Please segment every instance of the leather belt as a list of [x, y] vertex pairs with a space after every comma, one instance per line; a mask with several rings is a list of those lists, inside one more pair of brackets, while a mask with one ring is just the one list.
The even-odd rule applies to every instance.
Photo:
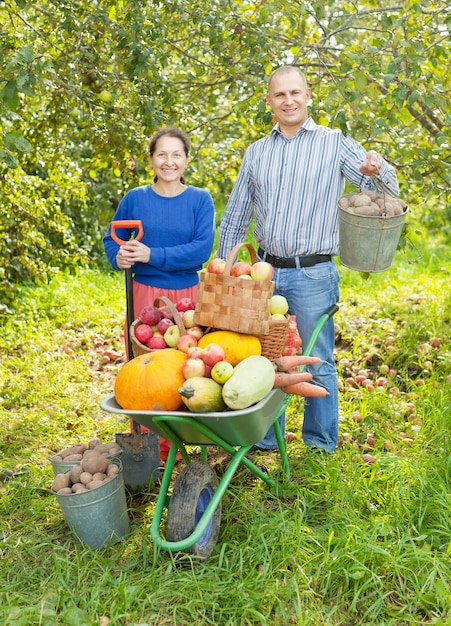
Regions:
[[258, 255], [264, 260], [269, 263], [275, 268], [283, 269], [301, 267], [310, 267], [319, 263], [328, 262], [332, 259], [331, 255], [316, 255], [292, 257], [288, 257], [286, 258], [274, 256], [265, 252], [260, 246], [258, 249]]

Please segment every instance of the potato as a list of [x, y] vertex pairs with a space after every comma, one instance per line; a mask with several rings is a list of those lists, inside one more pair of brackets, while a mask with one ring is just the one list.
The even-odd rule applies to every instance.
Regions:
[[87, 448], [88, 447], [84, 444], [79, 444], [68, 447], [60, 453], [63, 459], [64, 459], [68, 456], [74, 454], [83, 454], [83, 453]]
[[99, 472], [97, 472], [92, 476], [92, 480], [94, 481], [98, 480], [103, 482], [107, 477], [107, 474]]
[[73, 493], [77, 493], [86, 492], [87, 490], [86, 486], [83, 484], [78, 482], [72, 485], [72, 491]]
[[71, 494], [73, 493], [71, 488], [69, 487], [66, 487], [59, 489], [57, 493], [60, 494]]
[[120, 452], [121, 448], [119, 444], [115, 443], [111, 443], [110, 445], [109, 443], [109, 453], [110, 455]]
[[102, 443], [100, 439], [96, 438], [94, 438], [90, 440], [88, 444], [88, 448], [92, 450], [93, 449], [99, 444]]
[[352, 197], [352, 201], [351, 201], [354, 207], [357, 207], [368, 206], [371, 204], [371, 200], [368, 195], [364, 194], [366, 193], [360, 193], [362, 194], [357, 194], [353, 196]]
[[59, 492], [61, 489], [69, 487], [71, 482], [68, 473], [58, 473], [54, 478], [51, 487], [52, 491]]
[[105, 483], [102, 481], [97, 480], [93, 480], [86, 485], [86, 486], [88, 490], [90, 490], [94, 489], [103, 485]]
[[107, 454], [109, 453], [110, 445], [111, 444], [99, 443], [95, 446], [94, 450], [99, 452], [103, 454]]
[[86, 455], [84, 455], [81, 461], [81, 466], [83, 470], [94, 474], [97, 472], [105, 472], [108, 466], [109, 462], [104, 455], [97, 451], [93, 450]]
[[82, 471], [79, 478], [81, 483], [86, 485], [90, 482], [92, 481], [92, 477], [93, 477], [92, 473], [86, 471]]
[[68, 461], [72, 462], [73, 461], [77, 461], [75, 462], [81, 461], [83, 455], [79, 453], [75, 453], [77, 454], [71, 454], [65, 457], [64, 460], [64, 461]]
[[339, 201], [339, 205], [344, 209], [348, 209], [350, 205], [350, 202], [349, 198], [345, 197], [341, 197]]
[[72, 484], [79, 483], [80, 481], [80, 477], [83, 471], [80, 465], [75, 465], [70, 469], [69, 473], [69, 477]]
[[119, 471], [119, 466], [111, 462], [107, 469], [107, 476], [110, 478], [112, 478], [118, 475]]
[[363, 206], [356, 206], [354, 210], [355, 214], [357, 215], [370, 216], [374, 216], [375, 214], [374, 208], [370, 205], [367, 205]]

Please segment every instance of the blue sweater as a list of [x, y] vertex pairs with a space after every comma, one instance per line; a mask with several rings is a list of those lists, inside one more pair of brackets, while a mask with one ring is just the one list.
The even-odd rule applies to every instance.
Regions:
[[[211, 255], [215, 233], [215, 214], [213, 201], [210, 193], [206, 190], [190, 186], [180, 195], [173, 197], [163, 197], [154, 192], [150, 184], [130, 190], [121, 200], [113, 220], [141, 220], [144, 234], [141, 241], [151, 249], [150, 263], [136, 263], [133, 267], [133, 278], [138, 282], [151, 286], [166, 289], [185, 289], [198, 283], [198, 272]], [[106, 255], [113, 269], [118, 270], [116, 258], [120, 246], [111, 238], [111, 224], [103, 240]], [[129, 240], [134, 233], [134, 229], [116, 229], [116, 234], [123, 240]]]

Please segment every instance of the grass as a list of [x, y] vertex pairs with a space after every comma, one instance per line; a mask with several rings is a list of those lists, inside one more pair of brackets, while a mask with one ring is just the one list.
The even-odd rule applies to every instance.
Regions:
[[[20, 289], [12, 313], [4, 317], [0, 342], [0, 476], [1, 561], [0, 622], [6, 625], [223, 625], [361, 625], [451, 624], [451, 549], [450, 340], [449, 249], [438, 245], [413, 264], [400, 252], [391, 271], [364, 277], [340, 266], [342, 298], [336, 319], [338, 364], [340, 379], [340, 446], [332, 456], [310, 455], [300, 439], [302, 400], [293, 400], [288, 411], [288, 425], [300, 438], [288, 444], [292, 480], [283, 479], [277, 454], [259, 457], [258, 462], [282, 485], [277, 496], [249, 471], [240, 468], [224, 497], [220, 538], [211, 558], [203, 565], [162, 552], [155, 555], [149, 533], [157, 491], [128, 498], [131, 532], [125, 541], [93, 551], [73, 542], [54, 495], [49, 490], [52, 474], [48, 456], [71, 444], [97, 436], [106, 442], [129, 427], [123, 419], [101, 412], [98, 402], [109, 393], [122, 362], [122, 323], [125, 305], [123, 276], [90, 271], [58, 276], [47, 286]], [[374, 391], [344, 382], [363, 371], [374, 384]], [[221, 459], [211, 453], [211, 463], [221, 474]], [[383, 371], [387, 382], [379, 387], [376, 382]]]

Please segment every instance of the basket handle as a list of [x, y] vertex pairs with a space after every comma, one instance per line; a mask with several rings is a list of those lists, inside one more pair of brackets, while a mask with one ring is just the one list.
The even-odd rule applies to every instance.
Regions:
[[238, 244], [232, 249], [227, 258], [226, 263], [223, 274], [230, 276], [230, 272], [231, 268], [241, 249], [245, 247], [248, 249], [252, 264], [257, 263], [258, 259], [257, 255], [253, 247], [249, 242], [243, 242]]
[[182, 317], [171, 300], [165, 296], [160, 296], [154, 299], [154, 306], [158, 306], [158, 302], [161, 301], [169, 308], [174, 318], [174, 321], [178, 327], [181, 335], [188, 333], [183, 323]]

